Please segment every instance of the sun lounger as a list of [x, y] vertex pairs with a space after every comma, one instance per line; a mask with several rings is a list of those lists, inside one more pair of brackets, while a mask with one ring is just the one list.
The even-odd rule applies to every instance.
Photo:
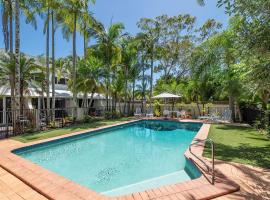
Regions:
[[141, 108], [136, 108], [134, 115], [136, 117], [142, 117], [143, 115], [141, 111]]
[[154, 117], [153, 110], [154, 109], [149, 108], [151, 109], [147, 109], [146, 117]]

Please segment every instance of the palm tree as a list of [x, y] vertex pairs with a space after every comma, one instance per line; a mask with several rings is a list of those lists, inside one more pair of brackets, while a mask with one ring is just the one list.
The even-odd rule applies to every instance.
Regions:
[[121, 42], [121, 47], [122, 55], [121, 66], [123, 66], [123, 69], [125, 77], [125, 87], [124, 110], [124, 114], [127, 114], [128, 109], [127, 109], [128, 87], [128, 83], [131, 79], [132, 80], [129, 75], [132, 66], [136, 64], [137, 56], [137, 52], [135, 38], [134, 38], [130, 36], [126, 36], [128, 37], [123, 37], [123, 39]]
[[[120, 63], [121, 59], [121, 48], [119, 44], [119, 41], [122, 36], [122, 32], [124, 29], [124, 25], [121, 23], [112, 24], [108, 29], [108, 30], [100, 23], [96, 29], [96, 35], [97, 45], [93, 46], [93, 48], [99, 56], [100, 58], [104, 60], [104, 64], [106, 68], [106, 76], [105, 80], [106, 84], [106, 110], [109, 110], [109, 96], [110, 92], [109, 88], [111, 80], [111, 72], [115, 72], [116, 66]], [[113, 80], [115, 78], [113, 77], [112, 77]]]
[[[76, 88], [78, 92], [82, 92], [84, 94], [83, 107], [87, 109], [91, 105], [92, 105], [93, 98], [95, 93], [103, 91], [103, 85], [101, 80], [104, 74], [104, 71], [102, 67], [103, 65], [102, 60], [99, 59], [93, 56], [89, 56], [86, 60], [84, 59], [79, 59], [78, 62], [78, 79], [76, 84]], [[91, 95], [89, 103], [88, 101], [88, 96], [89, 92]]]
[[[25, 108], [24, 107], [24, 96], [25, 94], [29, 94], [30, 90], [29, 91], [30, 88], [40, 92], [39, 90], [40, 86], [44, 79], [43, 71], [42, 67], [35, 64], [35, 60], [32, 58], [26, 58], [22, 53], [20, 56], [20, 73], [21, 71], [20, 80], [20, 89], [21, 105], [21, 109]], [[0, 78], [1, 81], [0, 84], [5, 86], [5, 88], [14, 88], [15, 84], [14, 80], [16, 75], [16, 60], [14, 56], [7, 54], [5, 54], [1, 56], [0, 61], [0, 74], [2, 75]]]
[[132, 90], [131, 88], [132, 92], [132, 112], [134, 112], [135, 102], [135, 92], [136, 82], [139, 77], [139, 75], [141, 71], [140, 66], [137, 59], [136, 58], [136, 62], [131, 66], [129, 73], [129, 79], [131, 80], [132, 84]]
[[16, 65], [15, 72], [15, 105], [13, 105], [13, 108], [17, 109], [22, 107], [20, 96], [20, 75], [21, 75], [20, 70], [20, 4], [19, 0], [15, 0], [15, 61], [16, 59], [15, 67]]
[[197, 2], [200, 6], [204, 6], [205, 5], [205, 1], [203, 0], [197, 0]]
[[8, 52], [8, 51], [13, 52], [13, 39], [12, 41], [13, 35], [12, 37], [13, 31], [13, 27], [12, 20], [13, 22], [12, 7], [12, 2], [11, 0], [7, 0], [5, 1], [1, 1], [0, 5], [1, 5], [2, 26], [3, 37], [4, 39], [5, 51]]
[[[76, 84], [77, 76], [77, 65], [76, 67], [77, 61], [76, 45], [76, 41], [77, 25], [79, 20], [80, 22], [82, 18], [86, 15], [86, 11], [85, 9], [87, 6], [89, 2], [88, 0], [66, 0], [65, 3], [62, 8], [60, 14], [62, 16], [63, 22], [63, 34], [66, 39], [70, 39], [69, 38], [72, 33], [72, 44], [73, 48], [72, 52], [72, 67], [73, 65], [72, 71], [73, 87], [72, 85], [73, 97], [73, 105], [75, 109], [73, 114], [76, 118], [77, 98]], [[95, 1], [92, 0], [93, 4]]]

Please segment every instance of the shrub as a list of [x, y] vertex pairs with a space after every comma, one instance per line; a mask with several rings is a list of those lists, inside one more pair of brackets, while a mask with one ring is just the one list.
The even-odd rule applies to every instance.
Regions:
[[84, 123], [89, 123], [93, 122], [94, 118], [88, 115], [85, 115], [84, 118]]
[[105, 119], [117, 119], [121, 117], [121, 113], [118, 111], [109, 111], [105, 112], [105, 117], [104, 115]]

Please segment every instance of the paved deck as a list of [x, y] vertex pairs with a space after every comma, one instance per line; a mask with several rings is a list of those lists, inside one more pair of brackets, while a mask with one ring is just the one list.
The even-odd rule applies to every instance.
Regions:
[[[13, 154], [10, 152], [14, 149], [56, 139], [57, 138], [52, 139], [48, 139], [41, 141], [24, 144], [19, 142], [8, 139], [6, 140], [0, 141], [0, 152], [2, 156], [0, 158], [0, 166], [7, 173], [21, 182], [25, 186], [32, 188], [33, 192], [41, 194], [45, 199], [70, 200], [85, 200], [89, 199], [106, 200], [112, 199], [123, 200], [129, 199], [134, 200], [166, 199], [170, 200], [177, 199], [179, 200], [184, 199], [209, 199], [231, 193], [239, 190], [239, 185], [233, 181], [228, 175], [226, 170], [223, 171], [219, 169], [216, 170], [216, 176], [215, 185], [212, 185], [209, 181], [212, 172], [204, 164], [211, 165], [208, 161], [201, 156], [205, 145], [198, 145], [193, 147], [193, 151], [196, 156], [186, 151], [185, 156], [196, 164], [200, 169], [204, 175], [197, 179], [176, 184], [166, 186], [116, 198], [111, 198], [104, 196], [77, 184], [59, 175], [49, 171], [20, 157]], [[210, 126], [209, 124], [204, 124], [194, 139], [194, 141], [202, 140], [207, 138]], [[89, 130], [58, 137], [57, 139], [66, 137], [73, 135], [82, 134], [89, 131]], [[202, 159], [204, 163], [200, 163]]]
[[227, 175], [241, 186], [240, 191], [227, 195], [226, 195], [222, 197], [216, 198], [216, 200], [243, 200], [247, 199], [254, 200], [270, 200], [270, 169], [264, 169], [246, 165], [235, 163], [230, 163], [222, 161], [217, 161], [217, 168], [227, 174]]
[[0, 167], [0, 199], [3, 200], [47, 200], [47, 198], [46, 198], [34, 190], [30, 187], [14, 176], [7, 172], [7, 171]]

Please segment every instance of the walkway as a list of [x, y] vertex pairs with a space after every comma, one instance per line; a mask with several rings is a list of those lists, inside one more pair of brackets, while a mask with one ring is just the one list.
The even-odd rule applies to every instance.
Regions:
[[215, 199], [217, 200], [244, 200], [248, 199], [253, 200], [270, 200], [270, 169], [263, 169], [245, 165], [236, 163], [226, 163], [223, 161], [218, 161], [217, 164], [217, 168], [223, 172], [233, 180], [240, 185], [240, 191], [221, 197]]
[[15, 177], [6, 171], [2, 168], [0, 168], [0, 199], [3, 200], [46, 200], [48, 199], [44, 197], [31, 188]]

